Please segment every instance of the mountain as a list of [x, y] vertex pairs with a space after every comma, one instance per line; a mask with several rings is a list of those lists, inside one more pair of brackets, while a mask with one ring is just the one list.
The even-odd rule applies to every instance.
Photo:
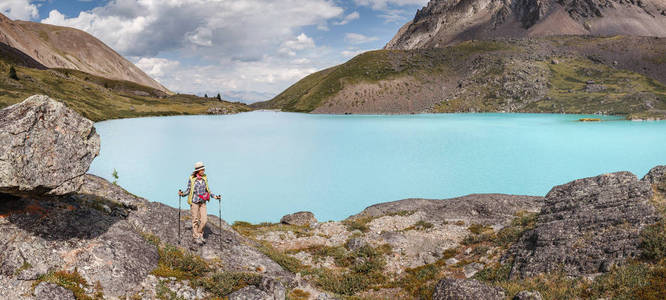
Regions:
[[130, 81], [168, 93], [170, 91], [102, 42], [88, 33], [76, 29], [26, 21], [13, 21], [0, 13], [0, 47], [2, 52], [10, 51], [14, 52], [19, 51], [33, 59], [28, 67], [34, 67], [36, 62], [47, 68], [62, 68], [78, 70], [97, 76], [104, 77], [109, 79]]
[[603, 36], [620, 35], [666, 37], [666, 1], [662, 0], [431, 0], [425, 7], [417, 12], [413, 20], [404, 25], [390, 42], [386, 44], [385, 49], [412, 49], [442, 47], [465, 40], [482, 39], [501, 37], [519, 38], [558, 35], [588, 35]]
[[[252, 110], [246, 105], [241, 103], [222, 101], [212, 98], [206, 98], [182, 94], [168, 94], [161, 90], [124, 80], [114, 80], [90, 74], [77, 70], [57, 68], [49, 69], [19, 50], [0, 44], [0, 108], [15, 104], [34, 94], [43, 94], [60, 100], [73, 110], [94, 121], [122, 118], [137, 117], [192, 114], [228, 114]], [[18, 80], [7, 75], [12, 67], [16, 70]]]
[[543, 38], [521, 39], [506, 39], [466, 41], [442, 48], [403, 50], [380, 50], [363, 53], [345, 63], [310, 75], [299, 81], [271, 100], [251, 105], [256, 108], [268, 108], [302, 112], [323, 113], [406, 113], [439, 112], [546, 112], [551, 113], [616, 114], [639, 119], [666, 118], [666, 38], [617, 36], [611, 37], [568, 36], [553, 36]]

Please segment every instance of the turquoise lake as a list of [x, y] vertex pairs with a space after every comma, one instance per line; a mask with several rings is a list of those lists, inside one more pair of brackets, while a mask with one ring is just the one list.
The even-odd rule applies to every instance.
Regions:
[[[212, 193], [222, 194], [222, 217], [227, 221], [276, 222], [285, 214], [303, 210], [312, 211], [320, 221], [341, 220], [373, 204], [408, 198], [444, 199], [473, 193], [502, 193], [532, 195], [544, 195], [554, 186], [576, 179], [611, 172], [627, 170], [642, 178], [651, 167], [666, 163], [666, 122], [633, 122], [605, 116], [607, 122], [578, 123], [580, 115], [528, 114], [438, 114], [404, 115], [316, 115], [267, 111], [258, 111], [233, 115], [157, 117], [104, 121], [96, 124], [102, 146], [100, 155], [94, 161], [89, 172], [111, 180], [114, 168], [119, 174], [118, 184], [136, 195], [178, 207], [177, 189], [183, 189], [196, 161], [204, 161]], [[214, 199], [208, 209], [209, 214], [218, 214], [218, 202]], [[184, 198], [182, 208], [187, 206]]]

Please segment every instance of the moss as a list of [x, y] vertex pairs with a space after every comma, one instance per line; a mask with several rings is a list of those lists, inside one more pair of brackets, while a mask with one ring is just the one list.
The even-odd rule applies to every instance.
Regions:
[[248, 286], [252, 285], [257, 286], [261, 284], [262, 276], [253, 273], [235, 272], [219, 272], [207, 277], [198, 279], [193, 282], [193, 286], [202, 287], [207, 291], [217, 297], [222, 297]]
[[372, 217], [356, 217], [358, 218], [353, 218], [347, 219], [341, 222], [347, 227], [347, 230], [351, 231], [358, 230], [365, 233], [369, 231], [369, 228], [367, 224], [371, 222], [374, 218]]
[[310, 295], [312, 295], [308, 292], [300, 289], [294, 289], [290, 291], [287, 296], [287, 299], [292, 300], [306, 300], [310, 299]]
[[200, 277], [209, 271], [208, 264], [200, 257], [188, 252], [186, 253], [176, 247], [169, 245], [167, 245], [158, 249], [160, 258], [156, 269], [152, 273], [157, 276], [162, 277], [174, 277], [178, 279], [191, 279]]
[[33, 284], [33, 288], [42, 282], [47, 282], [56, 284], [73, 292], [76, 299], [79, 300], [84, 300], [103, 299], [103, 295], [99, 292], [95, 293], [94, 297], [88, 296], [85, 291], [85, 290], [89, 285], [76, 269], [73, 272], [61, 271], [50, 272], [39, 277]]

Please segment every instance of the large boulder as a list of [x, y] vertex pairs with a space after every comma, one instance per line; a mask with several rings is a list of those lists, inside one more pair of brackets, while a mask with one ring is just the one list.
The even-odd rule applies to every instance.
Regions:
[[639, 244], [639, 234], [642, 228], [659, 220], [659, 216], [650, 202], [652, 195], [652, 188], [648, 182], [638, 180], [636, 176], [628, 172], [618, 172], [578, 180], [555, 187], [546, 195], [545, 204], [538, 218], [535, 229], [525, 233], [518, 242], [510, 249], [509, 254], [514, 257], [514, 264], [511, 271], [511, 278], [522, 278], [555, 271], [562, 271], [571, 276], [608, 272], [614, 265], [622, 264], [625, 259], [636, 256], [640, 253]]
[[0, 110], [0, 192], [15, 194], [29, 194], [36, 195], [47, 194], [60, 195], [72, 193], [78, 190], [93, 159], [98, 155], [100, 148], [100, 139], [95, 130], [93, 122], [83, 117], [63, 104], [44, 95], [37, 95], [28, 98], [22, 102]]
[[473, 279], [442, 279], [437, 284], [433, 293], [433, 300], [475, 300], [479, 299], [490, 300], [498, 300], [506, 298], [504, 292], [501, 288], [490, 286]]
[[317, 220], [312, 212], [303, 211], [297, 212], [292, 214], [286, 215], [281, 218], [280, 222], [284, 224], [300, 226], [311, 226], [317, 223]]

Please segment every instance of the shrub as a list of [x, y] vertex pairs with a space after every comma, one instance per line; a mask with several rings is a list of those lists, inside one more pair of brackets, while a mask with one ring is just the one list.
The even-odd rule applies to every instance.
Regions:
[[158, 262], [158, 267], [153, 272], [154, 275], [162, 277], [175, 277], [179, 279], [190, 279], [202, 276], [209, 271], [207, 263], [201, 258], [190, 253], [185, 253], [181, 250], [171, 245], [167, 245], [158, 250], [160, 258]]
[[220, 272], [212, 275], [212, 276], [194, 280], [192, 285], [202, 287], [207, 291], [218, 297], [223, 297], [247, 286], [254, 285], [256, 286], [261, 284], [262, 276], [256, 274], [239, 272]]
[[450, 248], [448, 249], [447, 249], [443, 252], [442, 259], [447, 259], [455, 257], [458, 251], [458, 249], [456, 248]]
[[358, 218], [348, 219], [342, 222], [346, 225], [346, 226], [349, 231], [360, 230], [358, 231], [364, 232], [368, 232], [370, 228], [366, 225], [373, 219], [369, 217], [361, 217], [363, 218]]
[[642, 257], [648, 260], [657, 261], [661, 259], [666, 258], [666, 221], [663, 220], [655, 224], [647, 226], [641, 231], [640, 236], [640, 246], [642, 250]]
[[11, 66], [9, 70], [9, 78], [16, 80], [20, 80], [19, 79], [17, 75], [17, 73], [14, 67], [15, 66]]
[[474, 279], [481, 281], [496, 283], [508, 280], [509, 276], [512, 266], [512, 262], [508, 262], [503, 264], [495, 264], [491, 266], [488, 266], [474, 275]]
[[33, 283], [33, 287], [35, 287], [42, 282], [46, 282], [53, 283], [60, 286], [73, 292], [76, 299], [79, 300], [84, 300], [103, 299], [103, 295], [100, 291], [95, 293], [95, 298], [86, 295], [85, 290], [89, 285], [85, 279], [80, 275], [76, 269], [72, 272], [62, 271], [50, 272], [46, 274], [41, 276]]

